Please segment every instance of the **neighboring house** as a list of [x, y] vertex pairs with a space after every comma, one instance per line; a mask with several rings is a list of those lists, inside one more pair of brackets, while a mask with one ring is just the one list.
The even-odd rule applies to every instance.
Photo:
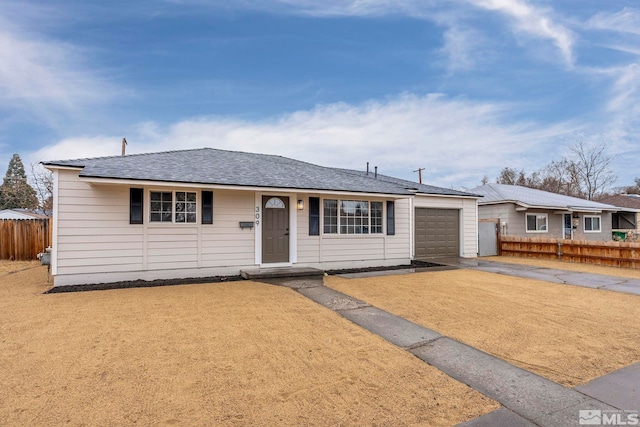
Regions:
[[228, 151], [206, 148], [200, 149], [113, 157], [45, 162], [45, 166], [54, 173], [52, 272], [55, 286], [121, 281], [237, 275], [240, 270], [261, 267], [305, 266], [330, 269], [407, 264], [411, 259], [444, 256], [476, 257], [477, 251], [477, 196], [470, 193], [424, 185], [377, 174], [319, 166], [278, 156]]
[[501, 235], [512, 235], [526, 237], [545, 237], [565, 239], [610, 241], [612, 237], [612, 213], [616, 212], [617, 208], [611, 205], [557, 194], [515, 185], [487, 184], [470, 190], [470, 192], [484, 196], [478, 203], [478, 214], [479, 220], [494, 220], [500, 228]]
[[629, 231], [640, 232], [640, 195], [636, 194], [620, 194], [606, 197], [599, 199], [600, 202], [613, 205], [619, 208], [618, 212], [614, 213], [612, 217], [612, 227], [614, 231], [618, 231], [625, 232]]
[[21, 209], [5, 209], [0, 211], [0, 220], [21, 220], [44, 219], [49, 218], [45, 215], [40, 214]]

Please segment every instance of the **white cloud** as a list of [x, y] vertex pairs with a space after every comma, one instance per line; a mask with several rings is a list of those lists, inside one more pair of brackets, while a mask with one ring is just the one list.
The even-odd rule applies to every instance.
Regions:
[[323, 1], [311, 0], [238, 0], [233, 2], [221, 1], [185, 0], [168, 0], [174, 3], [182, 4], [186, 3], [237, 9], [241, 8], [259, 10], [274, 13], [287, 13], [321, 17], [344, 16], [381, 16], [395, 13], [400, 14], [419, 17], [424, 16], [424, 12], [435, 5], [438, 1], [426, 0], [327, 0]]
[[[430, 183], [443, 186], [477, 184], [483, 175], [513, 164], [515, 158], [527, 163], [520, 165], [529, 168], [531, 162], [547, 163], [554, 146], [553, 141], [573, 131], [569, 124], [543, 127], [528, 123], [506, 124], [509, 106], [452, 99], [434, 94], [422, 97], [406, 94], [383, 102], [372, 101], [359, 105], [341, 103], [319, 106], [311, 110], [300, 111], [263, 121], [251, 122], [230, 118], [208, 117], [186, 120], [164, 128], [151, 123], [141, 123], [134, 135], [128, 135], [128, 153], [148, 152], [203, 147], [277, 154], [322, 165], [363, 169], [367, 161], [380, 167], [380, 172], [412, 179], [412, 171], [423, 166]], [[120, 136], [98, 136], [66, 139], [30, 155], [33, 160], [60, 159], [120, 154]]]
[[473, 69], [476, 64], [476, 56], [482, 37], [478, 32], [470, 29], [463, 29], [453, 26], [444, 32], [444, 39], [445, 43], [440, 52], [447, 57], [447, 66], [449, 73], [453, 73], [457, 71], [467, 71]]
[[80, 49], [69, 44], [50, 39], [45, 39], [32, 34], [21, 26], [0, 16], [0, 99], [2, 107], [24, 109], [50, 123], [55, 122], [59, 113], [71, 114], [80, 111], [83, 107], [107, 100], [124, 93], [97, 75], [85, 62]]
[[640, 10], [631, 8], [624, 8], [619, 12], [615, 13], [599, 12], [587, 21], [587, 28], [612, 31], [617, 32], [623, 32], [640, 35]]
[[462, 49], [466, 50], [466, 60], [470, 61], [471, 46], [462, 46], [461, 42], [471, 42], [470, 38], [463, 39], [459, 29], [464, 21], [466, 25], [472, 25], [467, 21], [470, 16], [466, 6], [470, 4], [482, 9], [498, 12], [510, 18], [514, 32], [552, 41], [558, 49], [564, 62], [571, 67], [574, 61], [572, 49], [574, 36], [571, 31], [553, 19], [552, 11], [532, 6], [525, 0], [453, 0], [446, 2], [435, 0], [328, 0], [319, 2], [315, 0], [242, 0], [231, 2], [204, 2], [200, 0], [172, 0], [177, 3], [189, 3], [228, 8], [242, 8], [258, 10], [270, 13], [297, 14], [319, 17], [357, 16], [362, 17], [380, 17], [394, 15], [401, 15], [432, 22], [452, 28], [447, 35], [453, 37], [443, 49], [453, 48], [450, 56], [460, 55]]
[[466, 0], [479, 7], [489, 10], [497, 11], [502, 13], [513, 20], [515, 24], [514, 29], [518, 32], [545, 39], [551, 40], [559, 50], [565, 62], [569, 65], [573, 65], [573, 56], [572, 49], [574, 36], [571, 31], [562, 25], [554, 21], [551, 16], [551, 12], [537, 7], [532, 6], [524, 0]]
[[610, 111], [621, 113], [636, 118], [638, 113], [640, 113], [640, 67], [636, 62], [624, 67], [610, 70], [609, 72], [614, 74], [616, 78], [612, 91], [612, 97], [607, 106]]

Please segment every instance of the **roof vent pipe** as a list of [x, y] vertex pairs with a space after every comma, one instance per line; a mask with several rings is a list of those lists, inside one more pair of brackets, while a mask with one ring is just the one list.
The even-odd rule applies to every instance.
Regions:
[[374, 167], [375, 175], [375, 179], [377, 179], [378, 171], [378, 167], [376, 166]]
[[123, 137], [122, 140], [122, 156], [125, 156], [126, 148], [127, 143], [126, 138]]
[[367, 162], [366, 165], [366, 175], [369, 175], [369, 162]]

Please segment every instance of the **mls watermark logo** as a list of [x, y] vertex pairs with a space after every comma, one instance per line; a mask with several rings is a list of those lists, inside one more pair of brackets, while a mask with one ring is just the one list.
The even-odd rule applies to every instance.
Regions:
[[579, 410], [579, 425], [602, 425], [602, 410]]
[[640, 418], [637, 411], [613, 411], [591, 410], [579, 410], [579, 425], [594, 425], [601, 426], [605, 425], [614, 426], [635, 426], [640, 425]]

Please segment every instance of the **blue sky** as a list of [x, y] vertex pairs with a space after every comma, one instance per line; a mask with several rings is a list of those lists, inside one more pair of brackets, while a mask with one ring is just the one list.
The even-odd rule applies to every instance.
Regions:
[[50, 0], [46, 2], [0, 0], [0, 168], [18, 151], [25, 162], [120, 154], [120, 139], [127, 136], [129, 153], [208, 147], [277, 154], [324, 165], [363, 169], [367, 161], [386, 174], [416, 180], [415, 168], [425, 168], [423, 181], [436, 185], [459, 188], [476, 186], [485, 174], [493, 180], [505, 165], [532, 171], [568, 154], [568, 144], [605, 142], [615, 161], [618, 185], [629, 185], [640, 175], [640, 5], [635, 1], [418, 0], [246, 0], [96, 1]]

